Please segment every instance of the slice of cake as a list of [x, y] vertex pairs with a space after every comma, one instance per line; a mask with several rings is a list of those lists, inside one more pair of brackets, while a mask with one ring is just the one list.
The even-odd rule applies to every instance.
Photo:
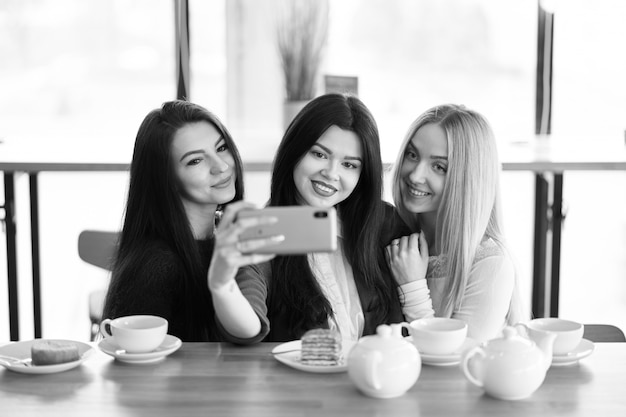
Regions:
[[340, 333], [334, 330], [320, 328], [307, 331], [301, 338], [301, 363], [308, 365], [323, 366], [331, 366], [340, 364], [342, 352], [342, 341]]
[[80, 358], [77, 344], [70, 341], [37, 339], [31, 346], [31, 353], [32, 363], [35, 365], [50, 365], [71, 362], [78, 360]]

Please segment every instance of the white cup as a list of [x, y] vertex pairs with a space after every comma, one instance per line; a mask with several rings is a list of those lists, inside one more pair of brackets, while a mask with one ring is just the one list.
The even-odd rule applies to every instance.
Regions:
[[408, 324], [403, 322], [403, 327], [407, 328], [415, 345], [420, 353], [434, 355], [448, 355], [453, 353], [459, 349], [466, 340], [467, 332], [467, 324], [461, 320], [449, 318], [435, 317], [415, 320]]
[[530, 321], [525, 325], [529, 330], [531, 338], [533, 338], [533, 332], [540, 331], [547, 331], [555, 333], [557, 337], [554, 343], [553, 350], [553, 355], [564, 355], [574, 351], [581, 341], [583, 336], [584, 328], [584, 324], [573, 321], [557, 318], [539, 318]]
[[112, 337], [118, 345], [128, 353], [142, 353], [151, 352], [161, 345], [167, 333], [168, 327], [168, 321], [161, 317], [149, 315], [133, 315], [131, 316], [120, 317], [113, 320], [107, 318], [102, 321], [100, 325], [100, 330], [105, 338]]

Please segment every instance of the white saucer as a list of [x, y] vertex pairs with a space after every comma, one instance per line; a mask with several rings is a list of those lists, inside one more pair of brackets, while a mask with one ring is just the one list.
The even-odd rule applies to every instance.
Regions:
[[[66, 371], [78, 366], [92, 354], [93, 348], [87, 344], [76, 341], [64, 340], [62, 341], [74, 343], [78, 346], [79, 356], [80, 360], [52, 365], [34, 365], [17, 362], [13, 363], [9, 361], [0, 360], [0, 365], [12, 371], [27, 374], [48, 374]], [[31, 346], [37, 339], [34, 340], [11, 343], [0, 347], [0, 355], [11, 357], [22, 360], [26, 360], [30, 361], [31, 355]]]
[[581, 341], [574, 351], [564, 355], [553, 355], [552, 364], [555, 367], [572, 365], [576, 363], [580, 360], [590, 355], [593, 351], [595, 347], [594, 343], [586, 339], [582, 339]]
[[121, 351], [119, 345], [115, 342], [114, 338], [108, 337], [101, 341], [98, 346], [103, 352], [122, 362], [134, 364], [141, 364], [158, 362], [177, 350], [182, 346], [181, 340], [175, 336], [168, 334], [160, 346], [153, 351], [145, 353], [128, 353]]
[[273, 357], [280, 362], [298, 370], [315, 373], [332, 373], [347, 372], [347, 357], [350, 351], [356, 342], [348, 340], [342, 340], [342, 356], [339, 364], [327, 366], [323, 365], [311, 365], [303, 364], [300, 360], [301, 340], [297, 340], [284, 343], [277, 346], [272, 350]]
[[[467, 337], [462, 346], [453, 353], [444, 355], [430, 354], [420, 352], [420, 356], [423, 364], [434, 366], [454, 366], [460, 364], [462, 357], [463, 352], [479, 344], [479, 342], [474, 339]], [[405, 339], [412, 342], [412, 336], [406, 336]]]

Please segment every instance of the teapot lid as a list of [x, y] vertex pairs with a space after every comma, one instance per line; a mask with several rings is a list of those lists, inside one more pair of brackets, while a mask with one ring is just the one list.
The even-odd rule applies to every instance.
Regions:
[[400, 347], [405, 348], [406, 346], [415, 347], [412, 343], [408, 342], [400, 336], [395, 335], [391, 326], [384, 324], [377, 326], [376, 335], [371, 335], [365, 336], [359, 339], [358, 345], [370, 349], [386, 349], [396, 347]]
[[520, 335], [515, 327], [507, 326], [502, 331], [503, 335], [504, 336], [488, 341], [486, 346], [490, 349], [502, 352], [522, 352], [532, 348], [536, 345], [533, 341]]
[[376, 332], [378, 336], [387, 337], [391, 337], [393, 333], [392, 327], [388, 325], [380, 325], [376, 327]]

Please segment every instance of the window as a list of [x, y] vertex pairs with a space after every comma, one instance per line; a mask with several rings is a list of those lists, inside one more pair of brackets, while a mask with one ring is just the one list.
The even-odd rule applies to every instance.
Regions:
[[68, 141], [104, 140], [125, 149], [132, 145], [139, 122], [148, 111], [167, 99], [174, 98], [176, 93], [173, 31], [174, 21], [172, 0], [138, 0], [131, 2], [120, 0], [30, 0], [26, 1], [5, 1], [0, 9], [0, 54], [3, 58], [0, 67], [0, 119], [0, 135], [4, 140], [53, 141], [58, 138]]

